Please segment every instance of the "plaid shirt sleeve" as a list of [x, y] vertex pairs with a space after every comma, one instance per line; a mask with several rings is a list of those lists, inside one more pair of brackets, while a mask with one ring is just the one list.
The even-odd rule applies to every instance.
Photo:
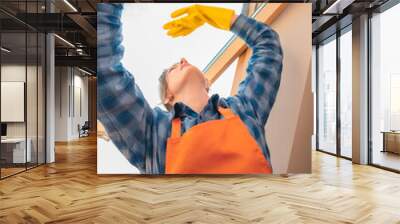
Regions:
[[250, 108], [252, 112], [251, 114], [255, 114], [256, 118], [260, 124], [264, 126], [266, 123], [270, 112], [275, 101], [280, 84], [283, 55], [279, 39], [278, 34], [267, 25], [245, 16], [239, 15], [231, 27], [231, 31], [245, 41], [248, 46], [252, 49], [252, 55], [248, 62], [248, 66], [246, 70], [247, 74], [246, 78], [240, 83], [237, 95], [236, 96], [244, 107]]
[[153, 110], [147, 102], [138, 86], [136, 84], [133, 75], [124, 68], [121, 62], [124, 51], [122, 44], [121, 23], [120, 19], [123, 8], [122, 4], [104, 4], [98, 4], [98, 35], [97, 50], [98, 54], [97, 58], [98, 92], [98, 118], [106, 128], [108, 134], [113, 142], [126, 158], [143, 173], [151, 169], [152, 164], [153, 151], [152, 153], [154, 135], [153, 134], [155, 127], [153, 127], [154, 120], [160, 119], [161, 110]]

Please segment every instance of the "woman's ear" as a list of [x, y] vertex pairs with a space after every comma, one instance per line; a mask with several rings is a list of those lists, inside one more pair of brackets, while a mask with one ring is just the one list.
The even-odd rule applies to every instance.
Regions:
[[173, 100], [173, 96], [170, 92], [170, 91], [167, 90], [164, 100], [163, 104], [172, 104]]
[[208, 79], [206, 77], [205, 79], [205, 85], [207, 93], [209, 92], [210, 87], [210, 83]]

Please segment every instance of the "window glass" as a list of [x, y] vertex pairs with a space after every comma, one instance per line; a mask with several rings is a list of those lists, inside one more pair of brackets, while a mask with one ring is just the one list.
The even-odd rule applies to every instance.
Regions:
[[[25, 115], [26, 111], [25, 100], [27, 65], [26, 67], [27, 55], [26, 32], [22, 30], [5, 32], [5, 29], [1, 29], [1, 39], [0, 44], [1, 50], [1, 83], [0, 87], [1, 91], [1, 103], [0, 107], [1, 113], [2, 137], [0, 147], [0, 154], [1, 178], [26, 170], [26, 162], [29, 162], [31, 158], [30, 143], [26, 137], [26, 120]], [[6, 18], [7, 16], [0, 13], [1, 17]]]
[[341, 35], [340, 40], [340, 109], [341, 133], [341, 145], [340, 149], [341, 151], [341, 155], [347, 157], [352, 158], [352, 34], [351, 30]]
[[397, 27], [400, 20], [400, 3], [384, 12], [373, 16], [371, 20], [372, 30], [372, 51], [371, 98], [371, 110], [372, 158], [372, 163], [393, 169], [400, 170], [400, 102], [400, 65], [398, 55], [400, 51], [400, 33], [393, 27]]
[[313, 128], [312, 145], [312, 149], [315, 150], [316, 148], [316, 141], [317, 123], [317, 117], [316, 96], [317, 95], [316, 92], [317, 91], [316, 86], [316, 77], [317, 73], [316, 68], [317, 70], [316, 53], [316, 47], [314, 44], [312, 47], [312, 84], [313, 100], [314, 104], [313, 105]]
[[[5, 13], [0, 12], [0, 19], [7, 20], [7, 23], [0, 23], [0, 34], [1, 56], [0, 60], [1, 72], [1, 107], [0, 105], [1, 114], [2, 138], [0, 146], [0, 177], [3, 178], [36, 166], [41, 163], [45, 162], [45, 80], [44, 72], [45, 58], [45, 35], [34, 28], [12, 17]], [[27, 19], [38, 19], [35, 14], [44, 12], [44, 0], [38, 1], [1, 1], [0, 6], [4, 10], [16, 15], [22, 20], [26, 20], [29, 12], [32, 17]], [[38, 21], [30, 21], [34, 23]]]
[[236, 68], [238, 60], [237, 58], [224, 72], [210, 87], [209, 95], [218, 94], [222, 97], [227, 97], [231, 95], [231, 91], [232, 85], [235, 75]]
[[27, 166], [29, 168], [37, 165], [37, 161], [38, 155], [37, 156], [38, 143], [37, 138], [38, 112], [37, 104], [38, 106], [38, 90], [37, 86], [38, 82], [38, 69], [37, 65], [38, 61], [38, 56], [37, 58], [38, 51], [37, 46], [38, 36], [36, 32], [28, 32], [27, 35], [27, 72], [26, 89], [27, 93], [26, 98], [27, 126], [27, 135], [28, 151], [30, 151]]
[[318, 51], [318, 89], [319, 91], [318, 98], [318, 149], [332, 153], [336, 153], [336, 40], [334, 37], [333, 40], [329, 42], [319, 46]]

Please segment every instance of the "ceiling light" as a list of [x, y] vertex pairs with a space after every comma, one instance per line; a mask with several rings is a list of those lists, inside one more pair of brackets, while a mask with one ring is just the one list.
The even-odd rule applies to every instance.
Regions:
[[74, 12], [78, 12], [78, 11], [68, 0], [64, 0], [64, 3], [68, 5]]
[[75, 48], [75, 45], [74, 45], [65, 39], [60, 36], [56, 34], [53, 35], [58, 38], [58, 39], [62, 41], [66, 44], [73, 48]]
[[337, 0], [325, 10], [324, 11], [322, 14], [342, 14], [344, 9], [348, 7], [348, 6], [354, 2], [354, 0]]
[[77, 48], [76, 51], [78, 55], [84, 55], [84, 53], [83, 49], [79, 48]]
[[6, 48], [2, 47], [0, 48], [2, 52], [3, 51], [7, 53], [10, 53], [12, 51]]
[[90, 76], [93, 75], [87, 71], [82, 69], [78, 67], [78, 71], [79, 70], [84, 73]]

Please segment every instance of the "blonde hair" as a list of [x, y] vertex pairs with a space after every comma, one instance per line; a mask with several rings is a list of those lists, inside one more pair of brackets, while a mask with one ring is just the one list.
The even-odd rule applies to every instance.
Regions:
[[169, 112], [172, 108], [172, 105], [168, 103], [164, 103], [165, 101], [166, 96], [167, 92], [168, 85], [167, 82], [166, 77], [169, 71], [169, 69], [165, 69], [162, 73], [159, 78], [159, 96], [161, 100], [161, 102]]

